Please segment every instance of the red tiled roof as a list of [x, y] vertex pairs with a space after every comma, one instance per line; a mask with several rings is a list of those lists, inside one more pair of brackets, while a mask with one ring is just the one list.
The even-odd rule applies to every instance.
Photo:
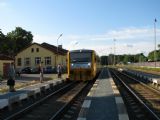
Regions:
[[0, 54], [0, 60], [14, 60], [14, 59], [10, 57], [3, 54]]
[[[57, 47], [53, 45], [51, 45], [47, 43], [45, 43], [45, 42], [40, 45], [42, 46], [47, 49], [48, 49], [53, 52], [57, 54]], [[67, 54], [68, 50], [58, 47], [58, 54], [64, 55]]]
[[[23, 49], [19, 52], [17, 54], [21, 52], [34, 44], [36, 44], [44, 48], [53, 52], [57, 54], [57, 47], [56, 46], [43, 42], [45, 43], [40, 44], [36, 43], [33, 43], [29, 45]], [[67, 54], [68, 50], [66, 50], [62, 48], [59, 48], [58, 46], [58, 54], [63, 55]]]

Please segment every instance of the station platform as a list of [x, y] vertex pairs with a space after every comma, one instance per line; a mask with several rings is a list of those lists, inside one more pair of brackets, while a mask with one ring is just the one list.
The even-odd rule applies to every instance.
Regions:
[[127, 114], [126, 110], [122, 97], [121, 97], [119, 92], [107, 68], [104, 68], [100, 74], [98, 79], [96, 81], [92, 88], [88, 94], [84, 102], [83, 103], [82, 107], [77, 120], [129, 120], [128, 114]]
[[11, 108], [13, 103], [20, 102], [25, 99], [29, 99], [27, 98], [34, 96], [32, 97], [36, 97], [37, 94], [41, 94], [43, 92], [52, 88], [56, 85], [61, 83], [65, 81], [63, 80], [51, 80], [49, 81], [44, 81], [43, 83], [39, 83], [32, 85], [30, 85], [20, 89], [17, 89], [16, 92], [8, 92], [4, 94], [0, 95], [0, 110], [6, 107], [10, 108], [8, 109], [13, 109]]

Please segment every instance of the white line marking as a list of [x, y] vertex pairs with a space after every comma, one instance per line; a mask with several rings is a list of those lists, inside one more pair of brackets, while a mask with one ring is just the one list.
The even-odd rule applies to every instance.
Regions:
[[91, 100], [85, 100], [83, 103], [82, 108], [89, 108], [91, 103]]
[[122, 97], [115, 97], [116, 103], [124, 103]]

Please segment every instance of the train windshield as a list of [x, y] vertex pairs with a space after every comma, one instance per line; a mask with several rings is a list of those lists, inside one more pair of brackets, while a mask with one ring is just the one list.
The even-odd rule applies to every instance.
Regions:
[[77, 53], [70, 53], [70, 59], [71, 65], [71, 69], [74, 68], [90, 68], [91, 66], [91, 60], [92, 56], [91, 58], [91, 53], [87, 53], [79, 52], [81, 53], [75, 52]]

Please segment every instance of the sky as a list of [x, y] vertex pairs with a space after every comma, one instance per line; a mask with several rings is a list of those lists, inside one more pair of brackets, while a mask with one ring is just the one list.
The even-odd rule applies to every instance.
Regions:
[[[107, 55], [112, 53], [119, 54], [132, 54], [143, 53], [146, 55], [151, 51], [155, 50], [155, 37], [156, 39], [156, 44], [160, 44], [160, 0], [0, 0], [0, 28], [4, 34], [12, 31], [17, 27], [21, 27], [26, 30], [31, 32], [33, 35], [33, 42], [40, 43], [45, 42], [57, 46], [57, 42], [58, 40], [58, 45], [62, 45], [66, 49], [70, 50], [77, 49], [92, 49], [96, 50], [99, 55]], [[155, 17], [158, 20], [155, 23]], [[62, 33], [63, 35], [59, 37]], [[156, 36], [155, 33], [155, 29], [156, 31]]]

